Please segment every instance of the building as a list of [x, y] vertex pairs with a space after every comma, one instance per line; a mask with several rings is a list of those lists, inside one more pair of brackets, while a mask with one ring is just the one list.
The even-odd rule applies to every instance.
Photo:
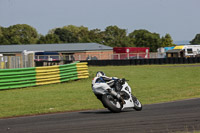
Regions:
[[115, 59], [140, 59], [149, 58], [149, 48], [147, 47], [115, 47], [113, 48], [114, 56], [113, 54], [114, 58]]
[[[4, 56], [20, 56], [25, 54], [32, 53], [35, 55], [35, 53], [37, 53], [35, 57], [36, 60], [38, 57], [39, 56], [44, 56], [44, 54], [37, 54], [40, 53], [49, 53], [54, 52], [53, 53], [57, 52], [59, 55], [59, 56], [63, 58], [63, 60], [82, 60], [101, 59], [108, 59], [111, 54], [113, 54], [113, 48], [111, 47], [96, 43], [69, 43], [65, 44], [36, 44], [16, 45], [0, 45], [0, 54], [2, 54]], [[47, 55], [49, 56], [51, 54]], [[47, 59], [52, 59], [50, 58], [49, 58]]]

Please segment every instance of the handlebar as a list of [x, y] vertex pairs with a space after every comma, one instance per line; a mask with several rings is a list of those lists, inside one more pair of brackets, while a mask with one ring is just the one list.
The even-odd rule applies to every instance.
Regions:
[[120, 80], [123, 85], [126, 81], [130, 81], [124, 78], [121, 79]]
[[120, 79], [126, 81], [130, 81], [124, 78]]

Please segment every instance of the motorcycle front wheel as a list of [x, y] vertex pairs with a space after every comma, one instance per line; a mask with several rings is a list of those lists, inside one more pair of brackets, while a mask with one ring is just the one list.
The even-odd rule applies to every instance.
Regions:
[[134, 105], [133, 109], [135, 109], [137, 111], [141, 111], [142, 109], [142, 105], [138, 99], [134, 96], [132, 94], [132, 97]]
[[106, 104], [106, 106], [110, 111], [114, 113], [118, 113], [121, 112], [122, 106], [118, 100], [119, 99], [114, 98], [113, 96], [108, 94], [104, 94], [102, 97], [102, 101], [105, 106]]

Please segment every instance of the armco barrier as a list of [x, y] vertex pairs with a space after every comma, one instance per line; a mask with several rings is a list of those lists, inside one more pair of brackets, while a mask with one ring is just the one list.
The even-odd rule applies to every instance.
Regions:
[[112, 65], [116, 66], [123, 65], [143, 65], [160, 64], [183, 64], [196, 63], [200, 63], [200, 57], [191, 57], [189, 58], [160, 58], [144, 59], [138, 59], [122, 60], [93, 60], [85, 61], [83, 62], [88, 62], [88, 65], [97, 66], [101, 66]]
[[48, 84], [64, 82], [66, 81], [84, 78], [88, 78], [89, 76], [87, 62], [81, 62], [83, 63], [75, 62], [77, 63], [73, 63], [64, 65], [53, 66], [39, 67], [26, 68], [10, 69], [0, 69], [0, 90], [3, 89], [10, 89], [15, 88], [28, 87], [32, 86]]

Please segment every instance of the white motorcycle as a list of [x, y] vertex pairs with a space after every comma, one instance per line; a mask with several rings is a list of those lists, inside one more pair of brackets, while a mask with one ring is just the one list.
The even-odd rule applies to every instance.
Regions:
[[[116, 80], [116, 83], [121, 85], [121, 89], [120, 91], [116, 91], [116, 88], [111, 88], [113, 90], [107, 89], [109, 88], [107, 84], [108, 83], [98, 82], [97, 81], [98, 77], [95, 77], [92, 82], [92, 88], [94, 93], [100, 101], [101, 101], [105, 108], [109, 109], [111, 112], [118, 113], [125, 109], [130, 108], [132, 108], [136, 110], [137, 111], [141, 111], [142, 109], [142, 105], [138, 99], [134, 96], [133, 96], [131, 92], [131, 88], [126, 81], [128, 81], [129, 80], [121, 79]], [[111, 91], [114, 92], [122, 98], [122, 100], [121, 100], [117, 97], [111, 93]]]

